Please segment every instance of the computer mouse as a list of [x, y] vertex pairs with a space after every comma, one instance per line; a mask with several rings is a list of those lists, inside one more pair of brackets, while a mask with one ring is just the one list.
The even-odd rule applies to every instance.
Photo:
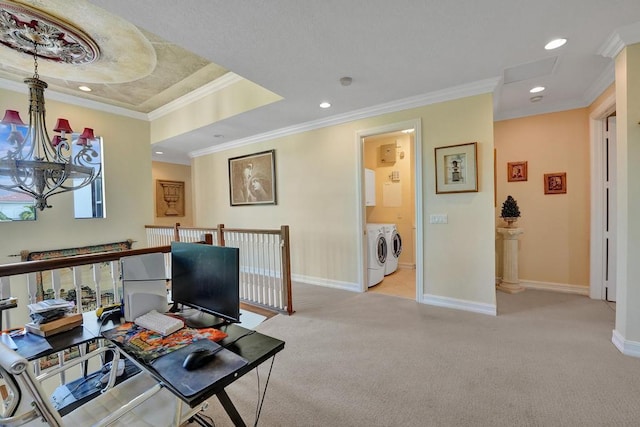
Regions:
[[192, 370], [197, 369], [203, 366], [209, 362], [214, 359], [215, 355], [218, 351], [204, 348], [200, 348], [194, 350], [186, 356], [183, 362], [183, 367], [187, 370]]

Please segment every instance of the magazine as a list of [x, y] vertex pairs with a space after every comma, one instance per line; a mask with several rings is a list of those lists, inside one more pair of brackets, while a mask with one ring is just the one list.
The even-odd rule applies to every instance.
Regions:
[[190, 328], [183, 328], [167, 336], [148, 330], [137, 325], [132, 322], [128, 322], [102, 333], [102, 335], [106, 338], [124, 348], [126, 352], [146, 362], [149, 362], [161, 356], [177, 350], [199, 340], [208, 340], [216, 342], [226, 338], [227, 334], [217, 329], [211, 328], [204, 328], [200, 329]]

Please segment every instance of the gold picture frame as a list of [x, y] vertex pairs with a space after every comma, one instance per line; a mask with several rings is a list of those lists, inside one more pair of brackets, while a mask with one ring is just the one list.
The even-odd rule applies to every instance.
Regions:
[[563, 194], [567, 192], [567, 182], [566, 171], [561, 173], [552, 173], [544, 174], [544, 194]]
[[436, 194], [451, 193], [478, 192], [477, 147], [477, 142], [468, 143], [441, 147], [435, 147]]
[[528, 179], [528, 168], [527, 161], [522, 161], [518, 162], [511, 162], [507, 163], [507, 174], [508, 182], [512, 182], [527, 181]]

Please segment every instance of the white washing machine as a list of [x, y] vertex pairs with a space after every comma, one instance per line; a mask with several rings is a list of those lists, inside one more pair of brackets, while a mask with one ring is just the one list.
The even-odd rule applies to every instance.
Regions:
[[385, 235], [388, 251], [388, 255], [385, 264], [385, 275], [388, 275], [396, 271], [398, 267], [398, 260], [402, 250], [402, 240], [397, 230], [396, 224], [381, 224]]
[[387, 243], [384, 231], [381, 225], [377, 224], [367, 224], [367, 236], [368, 258], [368, 287], [371, 287], [379, 283], [384, 279], [385, 271], [385, 264], [387, 257]]

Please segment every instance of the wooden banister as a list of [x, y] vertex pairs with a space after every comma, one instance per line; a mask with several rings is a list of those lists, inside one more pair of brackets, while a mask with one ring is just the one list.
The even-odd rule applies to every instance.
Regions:
[[74, 256], [47, 260], [27, 261], [9, 264], [0, 265], [0, 277], [31, 273], [35, 272], [65, 268], [118, 260], [123, 257], [137, 255], [159, 252], [167, 253], [171, 250], [170, 246], [155, 247], [129, 250], [114, 252], [110, 252], [91, 254], [78, 255]]

